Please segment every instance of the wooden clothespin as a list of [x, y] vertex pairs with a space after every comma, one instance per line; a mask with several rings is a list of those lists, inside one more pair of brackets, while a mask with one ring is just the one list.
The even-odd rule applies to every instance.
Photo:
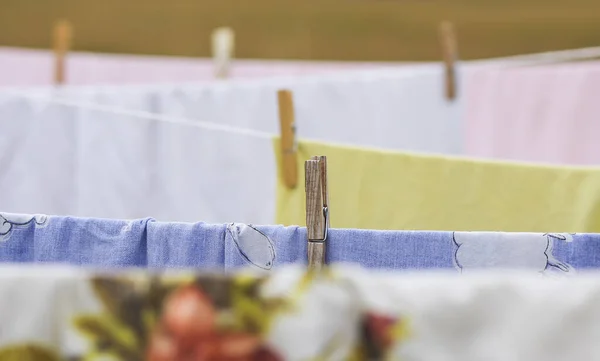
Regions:
[[220, 27], [213, 30], [211, 38], [212, 44], [212, 53], [215, 69], [215, 78], [225, 78], [229, 77], [232, 59], [234, 55], [235, 41], [235, 33], [230, 27]]
[[308, 244], [308, 265], [310, 270], [319, 270], [325, 263], [326, 241], [330, 224], [329, 209], [328, 207], [329, 201], [327, 175], [327, 161], [325, 156], [315, 156], [305, 162], [305, 180], [306, 202], [306, 220]]
[[57, 85], [62, 85], [65, 83], [66, 73], [66, 56], [71, 46], [72, 38], [72, 27], [69, 21], [61, 20], [56, 23], [54, 27], [53, 42], [54, 56], [55, 60], [54, 65], [54, 83]]
[[440, 25], [440, 40], [442, 49], [443, 59], [445, 70], [445, 92], [447, 100], [454, 100], [457, 94], [456, 64], [458, 57], [458, 51], [456, 37], [453, 24], [448, 21], [443, 21]]
[[295, 188], [297, 185], [298, 172], [297, 167], [297, 146], [295, 120], [293, 101], [292, 93], [288, 90], [278, 90], [278, 101], [281, 136], [282, 165], [284, 182], [287, 187], [291, 189]]

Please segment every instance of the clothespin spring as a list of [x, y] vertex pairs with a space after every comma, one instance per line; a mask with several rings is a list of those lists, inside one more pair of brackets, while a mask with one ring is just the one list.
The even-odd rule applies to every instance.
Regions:
[[323, 239], [310, 239], [309, 242], [312, 242], [321, 243], [326, 241], [328, 236], [329, 214], [328, 207], [324, 205], [323, 210], [323, 214], [325, 221], [323, 235], [324, 233]]
[[293, 140], [292, 147], [290, 148], [284, 149], [283, 152], [285, 154], [296, 154], [298, 150], [298, 143], [296, 133], [297, 135], [297, 128], [295, 122], [294, 122], [290, 125], [293, 136]]

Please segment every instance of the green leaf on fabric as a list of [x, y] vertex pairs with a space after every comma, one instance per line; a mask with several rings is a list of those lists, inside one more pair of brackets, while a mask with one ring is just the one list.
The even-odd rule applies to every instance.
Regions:
[[74, 322], [77, 329], [92, 340], [94, 347], [97, 351], [115, 355], [118, 359], [122, 360], [133, 361], [142, 360], [143, 351], [139, 341], [134, 333], [128, 328], [110, 317], [86, 316], [78, 316]]
[[138, 289], [137, 284], [131, 280], [111, 278], [96, 278], [91, 281], [96, 294], [109, 314], [131, 328], [136, 334], [139, 339], [145, 336], [144, 322], [142, 318], [142, 311], [147, 301], [143, 295]]
[[56, 351], [43, 346], [32, 344], [20, 344], [0, 348], [0, 360], [5, 361], [62, 361], [62, 359]]
[[231, 324], [234, 330], [241, 332], [248, 332], [252, 334], [265, 335], [269, 332], [274, 319], [280, 314], [284, 312], [291, 312], [292, 306], [288, 298], [280, 297], [268, 297], [266, 298], [261, 295], [261, 288], [267, 283], [267, 278], [258, 278], [248, 275], [238, 275], [231, 281], [229, 294], [231, 306], [230, 311], [233, 315]]
[[185, 284], [184, 281], [178, 281], [162, 280], [157, 277], [152, 277], [150, 280], [146, 298], [147, 303], [151, 311], [159, 315], [161, 313], [164, 301], [168, 295], [183, 284]]

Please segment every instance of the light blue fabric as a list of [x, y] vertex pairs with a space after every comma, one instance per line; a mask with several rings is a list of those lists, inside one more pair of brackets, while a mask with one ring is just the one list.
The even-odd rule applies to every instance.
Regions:
[[[0, 214], [0, 262], [64, 263], [96, 267], [126, 267], [228, 269], [251, 266], [267, 270], [289, 263], [306, 263], [306, 228], [275, 226], [251, 226], [239, 224], [173, 223], [158, 222], [149, 218], [130, 221], [65, 217]], [[330, 229], [327, 242], [327, 263], [345, 262], [356, 263], [368, 268], [387, 269], [453, 269], [464, 272], [480, 268], [526, 268], [545, 273], [573, 274], [577, 269], [600, 268], [600, 234], [557, 234], [469, 232], [377, 231], [370, 230]]]

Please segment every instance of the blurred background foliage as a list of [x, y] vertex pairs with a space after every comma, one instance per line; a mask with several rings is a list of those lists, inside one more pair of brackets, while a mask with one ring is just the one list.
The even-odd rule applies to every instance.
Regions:
[[73, 50], [98, 52], [154, 54], [210, 57], [210, 32], [217, 26], [230, 26], [236, 31], [236, 58], [388, 61], [409, 60], [439, 60], [438, 23], [446, 19], [454, 22], [458, 37], [461, 59], [472, 59], [593, 46], [600, 44], [600, 0], [107, 0], [0, 0], [0, 45], [40, 48], [50, 48], [52, 24], [59, 18], [69, 19], [74, 27]]

